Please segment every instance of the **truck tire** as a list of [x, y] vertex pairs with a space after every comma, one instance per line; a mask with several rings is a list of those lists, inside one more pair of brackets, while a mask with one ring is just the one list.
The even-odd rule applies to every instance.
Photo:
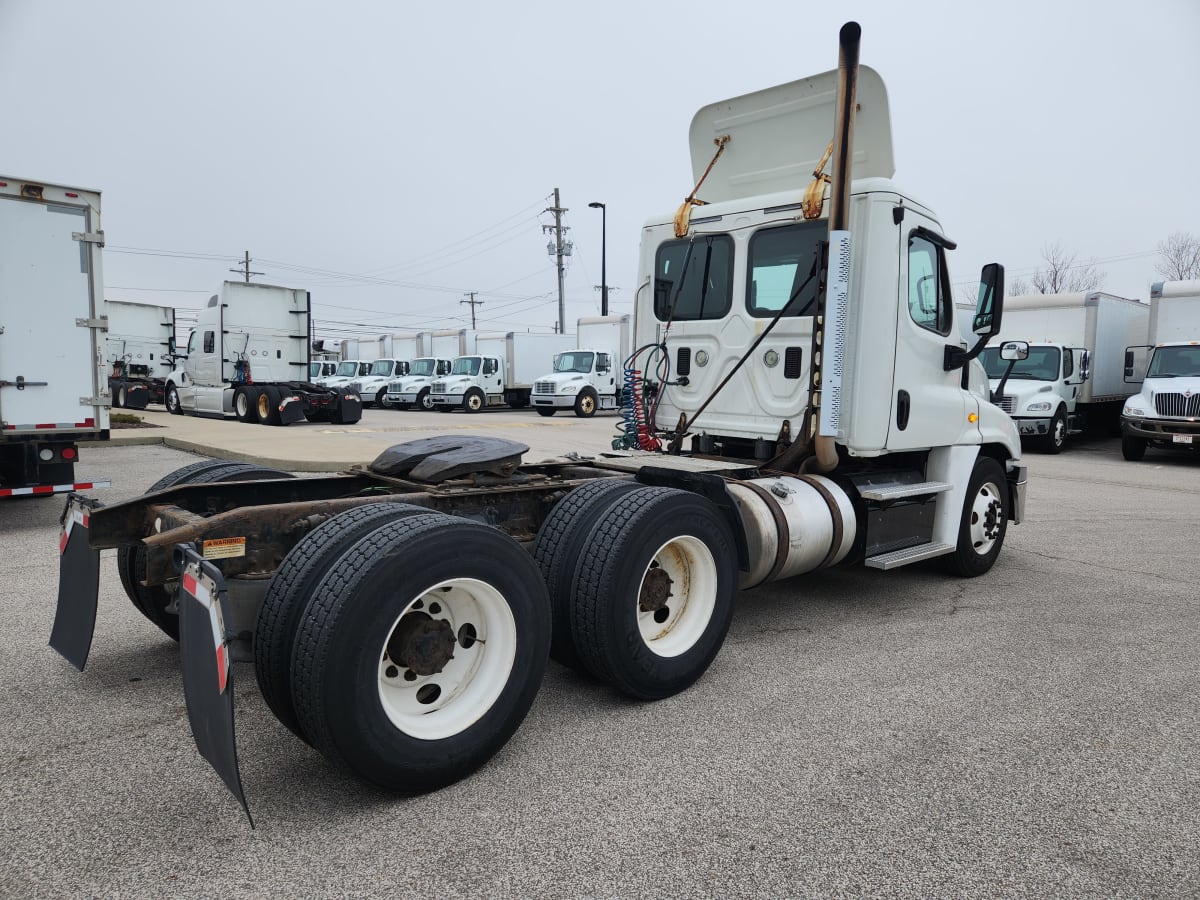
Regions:
[[290, 677], [293, 647], [301, 616], [317, 585], [337, 559], [364, 535], [387, 523], [420, 513], [431, 513], [425, 508], [398, 502], [382, 502], [357, 507], [333, 516], [312, 530], [292, 548], [272, 577], [258, 614], [253, 642], [255, 670], [260, 690], [268, 705], [282, 724], [303, 740], [309, 742], [299, 723], [292, 700]]
[[256, 411], [257, 421], [261, 424], [269, 426], [279, 426], [282, 422], [279, 407], [282, 397], [280, 390], [272, 385], [261, 388], [256, 398]]
[[375, 405], [381, 408], [391, 408], [392, 404], [386, 398], [387, 391], [386, 386], [380, 389], [376, 394], [374, 399]]
[[[127, 595], [139, 611], [173, 640], [179, 640], [179, 620], [177, 614], [168, 610], [174, 604], [178, 589], [158, 585], [147, 587], [140, 584], [146, 575], [146, 554], [144, 546], [139, 545], [117, 548], [117, 563], [120, 579]], [[179, 469], [156, 481], [146, 492], [150, 493], [178, 485], [210, 483], [220, 481], [239, 481], [293, 477], [290, 473], [251, 464], [219, 460], [205, 460]]]
[[541, 576], [529, 555], [512, 538], [489, 526], [435, 514], [412, 516], [371, 531], [340, 557], [317, 587], [301, 619], [293, 652], [292, 699], [303, 730], [318, 750], [363, 779], [390, 790], [425, 793], [464, 777], [479, 767], [506, 743], [527, 714], [545, 672], [550, 633], [549, 603]]
[[536, 410], [539, 415], [543, 417], [550, 417], [554, 415], [556, 411], [556, 407], [537, 406]]
[[234, 408], [237, 421], [245, 423], [256, 423], [258, 419], [257, 407], [258, 399], [258, 389], [247, 387], [240, 387], [235, 391], [234, 400]]
[[738, 577], [737, 555], [731, 528], [713, 503], [697, 495], [671, 488], [643, 487], [617, 498], [583, 540], [588, 552], [581, 555], [573, 575], [570, 625], [576, 649], [589, 672], [635, 698], [650, 700], [665, 698], [684, 690], [704, 673], [720, 649], [731, 622]]
[[119, 382], [112, 390], [112, 408], [124, 408], [125, 404], [125, 398], [126, 390], [124, 382]]
[[449, 413], [454, 411], [455, 407], [449, 404], [435, 404], [433, 407], [436, 411], [444, 413]]
[[1146, 439], [1130, 436], [1123, 436], [1121, 444], [1122, 454], [1123, 458], [1128, 461], [1139, 461], [1143, 459], [1147, 449], [1148, 443]]
[[945, 565], [950, 572], [964, 577], [976, 577], [985, 573], [991, 568], [999, 554], [1005, 538], [1009, 511], [1008, 488], [1004, 470], [1000, 463], [990, 457], [981, 456], [976, 461], [969, 483], [962, 513], [955, 552], [945, 558]]
[[430, 411], [435, 407], [430, 398], [430, 388], [426, 387], [419, 390], [414, 408], [419, 410]]
[[572, 581], [577, 561], [586, 548], [586, 540], [595, 524], [620, 497], [640, 487], [637, 482], [618, 478], [600, 478], [576, 488], [556, 503], [538, 531], [531, 553], [543, 576], [550, 598], [552, 627], [550, 653], [551, 658], [572, 669], [587, 671], [575, 647], [570, 625], [570, 607], [572, 600]]
[[487, 404], [485, 394], [477, 388], [473, 388], [468, 390], [464, 396], [462, 403], [462, 408], [469, 413], [477, 413], [483, 409]]
[[164, 396], [164, 405], [169, 413], [175, 415], [182, 415], [183, 413], [177, 390], [174, 384], [168, 382]]
[[1067, 427], [1067, 417], [1064, 409], [1059, 407], [1052, 418], [1047, 434], [1042, 438], [1041, 445], [1042, 452], [1053, 455], [1060, 454], [1066, 441]]
[[577, 417], [584, 418], [590, 418], [594, 416], [597, 408], [597, 396], [594, 390], [590, 388], [585, 388], [577, 394], [574, 406], [574, 412]]

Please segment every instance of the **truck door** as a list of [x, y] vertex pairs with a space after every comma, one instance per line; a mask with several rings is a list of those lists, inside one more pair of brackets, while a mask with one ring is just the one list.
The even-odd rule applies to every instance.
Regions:
[[958, 444], [967, 428], [968, 396], [962, 388], [962, 369], [944, 370], [945, 347], [949, 344], [961, 345], [954, 328], [954, 309], [945, 257], [948, 242], [937, 233], [935, 224], [908, 209], [904, 224], [911, 224], [906, 245], [901, 252], [892, 407], [887, 443], [887, 450], [919, 449]]
[[79, 399], [96, 391], [96, 365], [90, 329], [76, 325], [76, 319], [92, 317], [89, 248], [73, 238], [73, 232], [89, 232], [88, 211], [84, 208], [53, 205], [7, 197], [0, 200], [0, 239], [4, 244], [5, 261], [0, 261], [0, 417], [8, 427], [53, 424], [72, 426], [95, 415], [93, 408], [82, 406]]

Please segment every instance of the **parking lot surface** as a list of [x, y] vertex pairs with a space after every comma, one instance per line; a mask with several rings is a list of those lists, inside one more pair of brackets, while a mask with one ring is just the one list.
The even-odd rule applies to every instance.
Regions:
[[[1117, 440], [1080, 441], [1058, 457], [1031, 455], [1027, 522], [1012, 528], [997, 566], [981, 579], [959, 580], [928, 564], [887, 572], [841, 567], [743, 593], [726, 645], [705, 677], [682, 695], [656, 703], [637, 703], [552, 663], [531, 713], [510, 743], [473, 777], [430, 795], [397, 798], [337, 772], [270, 716], [248, 664], [235, 665], [239, 757], [256, 830], [191, 743], [174, 644], [141, 617], [121, 590], [111, 550], [102, 555], [99, 621], [87, 671], [78, 674], [47, 646], [57, 585], [59, 500], [28, 499], [0, 505], [3, 712], [0, 728], [0, 896], [815, 896], [1195, 896], [1200, 894], [1200, 652], [1199, 459], [1150, 452], [1142, 464], [1122, 461]], [[387, 444], [469, 423], [499, 435], [527, 434], [531, 461], [573, 450], [603, 450], [616, 422], [505, 413], [448, 416], [371, 410], [358, 427], [321, 438], [329, 426], [276, 429], [185, 419], [193, 446], [253, 455], [230, 440], [270, 441], [267, 459], [299, 467], [368, 461]], [[139, 495], [153, 480], [197, 458], [174, 445], [85, 446], [79, 476], [113, 480], [99, 495], [108, 503]]]

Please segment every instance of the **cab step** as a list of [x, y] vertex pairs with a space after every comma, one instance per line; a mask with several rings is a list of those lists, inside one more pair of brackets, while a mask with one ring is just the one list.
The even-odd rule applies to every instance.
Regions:
[[868, 558], [863, 562], [866, 567], [885, 570], [892, 569], [927, 559], [949, 554], [955, 550], [954, 545], [938, 542], [928, 543], [898, 550]]
[[880, 501], [891, 501], [916, 496], [946, 492], [952, 488], [953, 484], [942, 482], [932, 482], [910, 483], [894, 482], [865, 486], [858, 491], [864, 499]]

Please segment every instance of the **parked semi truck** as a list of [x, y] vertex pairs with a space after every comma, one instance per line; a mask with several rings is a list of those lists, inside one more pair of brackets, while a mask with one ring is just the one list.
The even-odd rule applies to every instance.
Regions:
[[[1144, 371], [1140, 392], [1126, 399], [1121, 418], [1122, 450], [1125, 460], [1137, 461], [1143, 458], [1148, 447], [1197, 450], [1200, 446], [1200, 280], [1154, 283], [1151, 288], [1148, 346], [1128, 348], [1125, 359], [1127, 379], [1135, 384]], [[1148, 365], [1142, 365], [1147, 351], [1149, 355]]]
[[575, 335], [516, 332], [476, 335], [476, 352], [455, 359], [449, 375], [431, 383], [429, 399], [434, 408], [444, 411], [460, 409], [470, 413], [478, 412], [486, 407], [507, 406], [516, 410], [529, 406], [534, 382], [556, 355], [576, 346]]
[[[980, 355], [993, 390], [993, 400], [1013, 417], [1022, 436], [1046, 453], [1060, 453], [1069, 435], [1080, 433], [1090, 425], [1117, 433], [1124, 398], [1128, 395], [1124, 373], [1125, 348], [1145, 342], [1151, 309], [1146, 303], [1095, 291], [1014, 296], [1005, 299], [1004, 332]], [[1028, 344], [1028, 357], [1009, 363], [1000, 358], [1000, 343], [1017, 339]]]
[[216, 417], [236, 417], [240, 422], [279, 426], [309, 419], [350, 425], [361, 418], [362, 406], [358, 394], [341, 387], [322, 387], [307, 380], [310, 369], [310, 297], [305, 290], [255, 283], [228, 281], [199, 313], [177, 366], [167, 377], [164, 402], [169, 413]]
[[881, 572], [935, 558], [959, 576], [983, 576], [998, 559], [1009, 523], [1021, 521], [1026, 478], [1016, 426], [990, 399], [978, 355], [1002, 323], [1003, 268], [985, 266], [972, 335], [955, 325], [948, 260], [952, 246], [934, 214], [893, 181], [890, 123], [883, 81], [857, 62], [858, 25], [844, 26], [839, 69], [704, 107], [690, 128], [696, 188], [680, 211], [651, 218], [642, 231], [630, 435], [644, 449], [584, 451], [538, 464], [522, 463], [523, 444], [460, 433], [397, 445], [366, 467], [341, 475], [295, 479], [245, 464], [200, 461], [163, 479], [144, 497], [105, 508], [78, 494], [69, 502], [54, 646], [81, 669], [90, 643], [100, 549], [116, 548], [132, 601], [161, 629], [180, 634], [185, 693], [199, 748], [245, 806], [234, 746], [230, 656], [252, 660], [264, 698], [283, 723], [339, 765], [388, 790], [429, 790], [470, 773], [505, 743], [531, 707], [548, 655], [635, 698], [652, 701], [684, 690], [708, 669], [729, 630], [737, 590], [838, 565], [865, 565]]
[[631, 316], [580, 317], [576, 330], [576, 348], [554, 356], [552, 372], [536, 377], [530, 400], [540, 416], [552, 416], [558, 410], [573, 410], [578, 417], [589, 418], [598, 410], [616, 410], [620, 404], [624, 373], [624, 362], [630, 356]]
[[435, 379], [449, 375], [455, 359], [475, 349], [476, 331], [455, 328], [454, 330], [439, 330], [421, 333], [420, 342], [421, 356], [411, 360], [408, 375], [390, 383], [385, 398], [391, 406], [403, 409], [433, 410], [433, 404], [429, 397], [431, 384]]
[[108, 326], [105, 335], [105, 359], [109, 369], [108, 382], [113, 408], [144, 409], [148, 403], [164, 404], [166, 377], [174, 367], [175, 361], [170, 349], [176, 335], [176, 318], [174, 307], [125, 301], [106, 300], [103, 307]]
[[100, 192], [0, 175], [0, 498], [58, 493], [108, 485], [107, 481], [76, 482], [74, 470], [80, 440], [106, 440], [109, 435], [109, 402], [100, 333], [104, 327], [103, 306], [101, 199]]

